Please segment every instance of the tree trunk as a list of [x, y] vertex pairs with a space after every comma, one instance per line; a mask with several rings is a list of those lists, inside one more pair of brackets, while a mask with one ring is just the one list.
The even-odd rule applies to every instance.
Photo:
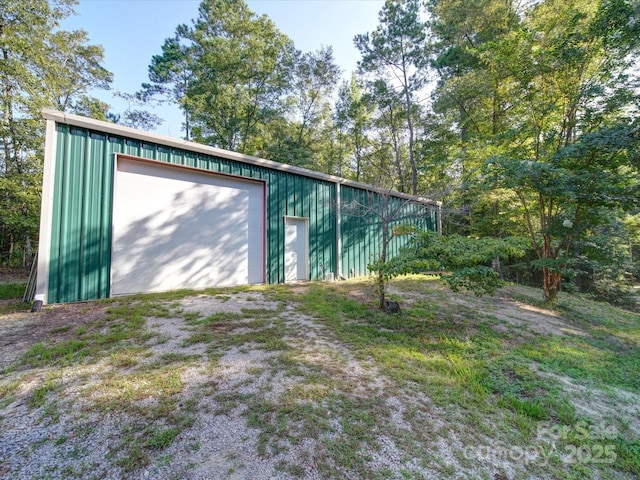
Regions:
[[495, 257], [492, 261], [492, 269], [500, 276], [498, 277], [502, 279], [503, 277], [501, 269], [501, 264], [500, 257]]
[[378, 274], [377, 283], [377, 291], [379, 298], [379, 308], [384, 311], [386, 307], [385, 302], [386, 299], [385, 282], [383, 270], [379, 270]]
[[26, 268], [31, 268], [32, 263], [33, 259], [32, 247], [31, 245], [30, 236], [27, 228], [25, 228], [25, 265], [22, 265]]
[[400, 153], [397, 136], [397, 132], [392, 131], [392, 137], [394, 153], [394, 161], [396, 168], [397, 173], [399, 182], [399, 191], [405, 193], [406, 193], [404, 182], [404, 177], [401, 162]]
[[[557, 300], [561, 279], [561, 273], [553, 272], [549, 267], [545, 266], [543, 269], [543, 285], [545, 300], [550, 303], [554, 304]], [[545, 234], [543, 237], [543, 259], [554, 259], [553, 251], [551, 242], [551, 238], [549, 234]]]
[[409, 132], [409, 159], [412, 176], [412, 194], [417, 196], [418, 184], [418, 177], [416, 163], [414, 153], [414, 132], [411, 114], [412, 103], [407, 81], [406, 70], [405, 68], [403, 71], [405, 82], [405, 89], [406, 110], [407, 124]]
[[[381, 267], [385, 266], [387, 254], [387, 249], [389, 241], [389, 228], [390, 220], [388, 217], [388, 196], [383, 194], [383, 206], [381, 218], [382, 234], [382, 249], [380, 259]], [[386, 290], [384, 270], [385, 269], [381, 268], [378, 272], [377, 285], [379, 300], [379, 306], [381, 310], [386, 310]]]
[[11, 266], [11, 263], [13, 255], [14, 249], [14, 245], [13, 236], [10, 236], [9, 239], [8, 258], [7, 263], [8, 266]]
[[185, 140], [190, 142], [191, 138], [191, 130], [190, 119], [189, 114], [185, 107], [184, 111], [185, 119]]
[[356, 130], [354, 133], [354, 146], [356, 162], [356, 181], [360, 181], [361, 171], [361, 165], [362, 151], [361, 147], [360, 136]]
[[557, 302], [558, 295], [560, 286], [561, 277], [561, 273], [554, 273], [547, 267], [543, 267], [543, 274], [544, 282], [543, 286], [544, 290], [545, 300], [549, 303], [553, 304]]

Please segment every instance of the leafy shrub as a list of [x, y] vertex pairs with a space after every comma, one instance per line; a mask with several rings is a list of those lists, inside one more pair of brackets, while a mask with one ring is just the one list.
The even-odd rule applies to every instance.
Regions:
[[495, 258], [513, 258], [522, 257], [526, 252], [529, 241], [518, 237], [499, 238], [483, 237], [479, 238], [465, 237], [456, 234], [444, 236], [431, 232], [421, 232], [415, 236], [409, 246], [405, 248], [395, 257], [384, 264], [378, 263], [368, 266], [371, 271], [384, 273], [385, 278], [390, 278], [405, 274], [427, 272], [438, 274], [455, 291], [466, 289], [477, 295], [491, 294], [502, 285], [502, 281], [497, 273], [490, 266]]
[[624, 306], [633, 306], [636, 302], [633, 289], [623, 282], [617, 281], [609, 277], [606, 277], [596, 280], [593, 284], [588, 295], [595, 300], [604, 301], [615, 305]]

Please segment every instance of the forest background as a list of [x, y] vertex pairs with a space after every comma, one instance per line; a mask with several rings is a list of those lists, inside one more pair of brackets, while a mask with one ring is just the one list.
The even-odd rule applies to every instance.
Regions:
[[243, 0], [203, 0], [191, 24], [180, 24], [149, 61], [148, 74], [137, 91], [117, 93], [129, 107], [118, 112], [94, 94], [110, 88], [114, 77], [104, 66], [104, 49], [91, 43], [87, 31], [62, 29], [63, 21], [73, 14], [73, 0], [0, 0], [0, 266], [27, 268], [37, 248], [44, 138], [41, 108], [52, 108], [147, 130], [154, 128], [163, 120], [154, 113], [162, 102], [180, 108], [183, 138], [437, 200], [443, 202], [443, 235], [454, 240], [442, 248], [453, 258], [462, 238], [527, 238], [526, 256], [513, 260], [493, 258], [493, 265], [507, 279], [542, 286], [547, 301], [554, 301], [560, 289], [584, 292], [618, 304], [632, 300], [631, 284], [640, 277], [640, 99], [638, 62], [640, 2], [636, 0], [387, 0], [380, 10], [376, 29], [356, 35], [353, 42], [361, 54], [357, 69], [345, 80], [330, 45], [314, 51], [300, 51], [267, 15], [254, 14]]

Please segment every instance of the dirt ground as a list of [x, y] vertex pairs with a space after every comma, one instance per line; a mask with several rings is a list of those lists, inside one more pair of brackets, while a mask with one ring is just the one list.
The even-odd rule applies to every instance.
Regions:
[[[293, 420], [291, 436], [272, 445], [272, 455], [258, 454], [264, 433], [250, 422], [250, 409], [267, 409], [274, 405], [286, 405], [291, 393], [306, 390], [325, 399], [321, 383], [308, 382], [309, 378], [331, 376], [341, 391], [356, 405], [373, 401], [380, 405], [380, 423], [397, 435], [380, 435], [376, 440], [377, 449], [365, 448], [360, 452], [371, 472], [382, 472], [378, 478], [474, 478], [507, 479], [526, 478], [527, 470], [508, 457], [482, 464], [465, 461], [459, 453], [465, 449], [465, 430], [455, 422], [463, 413], [454, 407], [446, 411], [424, 396], [391, 388], [392, 383], [368, 359], [356, 357], [322, 322], [297, 311], [294, 304], [270, 300], [257, 292], [213, 296], [195, 295], [172, 303], [182, 316], [146, 319], [145, 327], [151, 339], [140, 348], [141, 365], [152, 365], [172, 356], [188, 358], [179, 375], [185, 387], [180, 408], [189, 401], [197, 402], [196, 421], [142, 469], [127, 473], [114, 466], [115, 445], [132, 432], [122, 425], [139, 425], [132, 418], [109, 411], [98, 414], [84, 412], [81, 407], [89, 401], [103, 401], [107, 389], [122, 373], [114, 367], [114, 354], [94, 365], [65, 367], [56, 372], [33, 370], [0, 376], [0, 388], [18, 378], [23, 382], [10, 404], [0, 404], [0, 478], [119, 478], [260, 479], [327, 478], [316, 459], [340, 454], [341, 445], [335, 445], [337, 453], [325, 451], [345, 428], [338, 413], [323, 403], [308, 405], [318, 417], [328, 417], [329, 430], [298, 442], [294, 440], [297, 426]], [[517, 332], [525, 342], [528, 335], [588, 335], [556, 312], [524, 304], [504, 294], [488, 300], [466, 295], [394, 291], [410, 301], [428, 301], [434, 299], [465, 309], [465, 322], [488, 323], [498, 331]], [[18, 360], [32, 345], [55, 337], [57, 342], [71, 337], [74, 328], [105, 318], [110, 305], [88, 302], [45, 307], [41, 313], [19, 312], [0, 316], [0, 371]], [[201, 318], [218, 315], [241, 316], [250, 308], [257, 317], [245, 319], [247, 326], [232, 330], [237, 337], [254, 330], [253, 324], [266, 332], [280, 324], [285, 325], [283, 340], [289, 349], [282, 354], [251, 343], [226, 344], [213, 357], [207, 344], [188, 342], [195, 328], [184, 319], [191, 314]], [[568, 378], [555, 376], [573, 399], [577, 409], [594, 420], [608, 422], [623, 415], [631, 431], [640, 436], [640, 396], [622, 391], [587, 389]], [[45, 398], [62, 412], [57, 422], [44, 421], [47, 405], [34, 409], [29, 403], [34, 391], [45, 383], [47, 376], [55, 376], [57, 385]], [[399, 439], [433, 434], [428, 467]], [[360, 286], [349, 293], [354, 298], [366, 298], [367, 292]], [[292, 287], [293, 296], [307, 293], [308, 286]], [[139, 406], [152, 409], [158, 406], [146, 399]], [[344, 470], [344, 478], [359, 478], [352, 472]], [[288, 363], [275, 362], [282, 355]], [[276, 422], [263, 428], [277, 428]]]
[[[33, 345], [51, 337], [51, 332], [68, 325], [80, 325], [84, 323], [89, 323], [105, 316], [105, 307], [92, 303], [82, 303], [51, 306], [39, 313], [31, 313], [29, 304], [24, 304], [24, 312], [0, 316], [0, 370], [13, 363], [19, 358]], [[0, 308], [4, 304], [15, 303], [15, 300], [0, 300]], [[64, 334], [56, 333], [57, 338]]]
[[16, 268], [0, 267], [0, 283], [26, 282], [29, 276], [29, 271], [24, 269]]

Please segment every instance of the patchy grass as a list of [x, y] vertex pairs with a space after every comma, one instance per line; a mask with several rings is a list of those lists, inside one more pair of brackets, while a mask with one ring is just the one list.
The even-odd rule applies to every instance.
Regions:
[[[67, 324], [50, 330], [50, 339], [33, 344], [22, 357], [20, 364], [31, 367], [67, 366], [87, 362], [96, 362], [105, 357], [116, 367], [127, 368], [135, 366], [144, 355], [145, 350], [140, 346], [154, 336], [145, 329], [145, 319], [151, 317], [168, 317], [177, 314], [175, 308], [168, 307], [165, 303], [155, 302], [150, 298], [131, 297], [130, 299], [106, 300], [95, 302], [105, 304], [105, 313], [97, 320], [77, 325]], [[173, 297], [173, 292], [169, 298]]]
[[134, 367], [139, 364], [141, 360], [148, 356], [148, 351], [144, 348], [137, 346], [128, 346], [113, 352], [109, 356], [110, 363], [117, 368], [128, 369]]
[[18, 377], [18, 378], [10, 380], [1, 384], [0, 385], [0, 409], [4, 408], [7, 405], [14, 401], [16, 392], [23, 381], [23, 377]]
[[165, 448], [171, 444], [182, 430], [182, 429], [176, 426], [170, 427], [157, 427], [152, 430], [150, 435], [148, 439], [145, 444], [145, 447], [153, 449], [161, 449]]
[[[202, 418], [224, 418], [247, 425], [240, 435], [257, 435], [254, 443], [241, 444], [247, 449], [256, 448], [264, 461], [274, 460], [275, 469], [301, 479], [311, 475], [322, 478], [631, 478], [640, 475], [640, 426], [638, 366], [640, 362], [640, 319], [637, 314], [579, 297], [562, 295], [554, 310], [540, 302], [538, 291], [513, 285], [494, 298], [452, 293], [433, 277], [414, 276], [391, 281], [391, 297], [401, 303], [402, 315], [387, 315], [376, 309], [375, 293], [367, 281], [243, 287], [196, 292], [182, 291], [98, 301], [104, 313], [87, 322], [66, 321], [50, 331], [50, 337], [34, 344], [0, 376], [0, 410], [24, 395], [27, 406], [49, 423], [75, 410], [83, 418], [115, 418], [119, 434], [109, 447], [109, 463], [120, 476], [141, 476], [141, 469], [170, 468], [176, 450], [183, 455], [211, 455], [205, 436], [188, 436]], [[82, 440], [96, 433], [95, 431], [58, 432], [44, 441], [82, 459]], [[242, 448], [222, 454], [222, 471], [241, 477], [251, 475], [251, 465], [243, 466]], [[221, 313], [186, 312], [181, 300], [194, 294], [212, 300]], [[177, 335], [147, 331], [150, 318], [170, 318]], [[509, 456], [515, 449], [538, 455], [529, 463]], [[238, 294], [255, 307], [238, 309]], [[82, 466], [68, 464], [68, 475], [79, 475]], [[194, 375], [200, 383], [195, 388], [187, 383]], [[262, 300], [274, 302], [275, 308], [263, 308]]]
[[[442, 287], [429, 279], [401, 279], [394, 284], [404, 312], [403, 316], [388, 316], [372, 308], [373, 302], [363, 302], [349, 294], [353, 284], [310, 285], [307, 292], [295, 297], [303, 311], [321, 319], [359, 359], [372, 359], [375, 366], [399, 391], [425, 395], [442, 408], [457, 407], [463, 414], [456, 428], [462, 430], [461, 440], [467, 444], [483, 444], [485, 435], [497, 436], [500, 440], [525, 447], [532, 444], [541, 425], [575, 431], [577, 422], [584, 421], [591, 423], [597, 421], [578, 412], [560, 383], [543, 373], [548, 372], [578, 380], [594, 388], [614, 387], [637, 393], [640, 385], [638, 379], [640, 318], [617, 308], [564, 296], [558, 306], [558, 312], [586, 334], [566, 337], [527, 334], [529, 340], [523, 343], [516, 334], [494, 328], [496, 318], [462, 303], [453, 305], [441, 295]], [[613, 440], [619, 453], [615, 465], [619, 470], [637, 473], [637, 439], [619, 436]], [[601, 444], [593, 438], [563, 438], [565, 448], [597, 449]], [[596, 462], [581, 464], [577, 462], [574, 471], [578, 478], [588, 478], [600, 465]], [[567, 466], [561, 463], [546, 467], [553, 475], [563, 475]], [[424, 302], [415, 294], [425, 290], [441, 301]], [[617, 432], [624, 432], [624, 420], [608, 419]], [[481, 300], [489, 305], [493, 300], [489, 297]], [[522, 288], [516, 297], [523, 299]]]
[[176, 352], [178, 353], [170, 352], [172, 353], [162, 354], [150, 367], [156, 368], [175, 363], [187, 364], [193, 361], [197, 361], [201, 357], [198, 355], [193, 355], [182, 353]]
[[60, 377], [59, 373], [55, 372], [49, 372], [46, 376], [43, 385], [40, 386], [34, 389], [29, 405], [32, 408], [37, 408], [41, 407], [46, 404], [46, 399], [47, 393], [54, 391], [58, 385], [57, 381]]
[[23, 302], [21, 299], [13, 299], [4, 300], [0, 301], [0, 315], [5, 315], [17, 313], [22, 312], [29, 312], [31, 308], [31, 305]]
[[0, 283], [0, 300], [11, 299], [15, 299], [22, 298], [24, 294], [26, 287], [26, 282], [18, 282], [16, 283]]
[[289, 334], [293, 334], [293, 329], [277, 316], [282, 312], [282, 307], [276, 310], [261, 308], [243, 308], [240, 313], [216, 313], [203, 318], [194, 316], [189, 317], [188, 323], [196, 328], [193, 333], [183, 341], [183, 346], [188, 346], [200, 343], [210, 344], [210, 352], [248, 345], [269, 351], [287, 350], [291, 346], [282, 338]]
[[185, 430], [193, 425], [197, 402], [194, 398], [183, 396], [184, 384], [180, 376], [185, 366], [173, 357], [174, 362], [163, 366], [152, 364], [148, 368], [135, 370], [127, 373], [119, 372], [103, 377], [98, 383], [89, 388], [86, 393], [93, 401], [85, 409], [103, 414], [108, 413], [121, 416], [125, 419], [121, 439], [113, 451], [113, 455], [117, 457], [116, 464], [120, 466], [124, 472], [132, 472], [148, 465], [157, 452], [166, 448]]
[[[32, 344], [16, 363], [5, 368], [3, 375], [10, 376], [11, 380], [0, 379], [0, 408], [8, 405], [19, 395], [26, 395], [30, 409], [40, 409], [40, 420], [57, 423], [62, 413], [84, 415], [114, 415], [122, 417], [122, 433], [118, 444], [113, 446], [114, 463], [125, 472], [131, 472], [147, 464], [154, 453], [167, 447], [183, 431], [193, 424], [195, 403], [184, 395], [184, 382], [181, 375], [193, 362], [193, 356], [177, 352], [161, 355], [155, 360], [148, 358], [152, 355], [145, 345], [154, 335], [146, 330], [146, 318], [181, 317], [180, 304], [174, 301], [187, 294], [171, 292], [165, 296], [140, 296], [95, 302], [84, 307], [76, 305], [73, 309], [82, 315], [102, 306], [102, 314], [95, 315], [95, 320], [76, 322], [71, 319], [65, 324], [51, 329], [45, 340]], [[71, 436], [57, 436], [56, 445], [63, 444], [61, 438], [74, 438], [63, 443], [76, 443], [83, 433], [76, 432]], [[65, 390], [70, 387], [77, 392], [69, 397]], [[33, 379], [35, 375], [44, 379], [39, 381]], [[80, 401], [81, 409], [72, 403]], [[53, 307], [56, 312], [66, 307]], [[41, 315], [49, 315], [46, 309]]]
[[210, 343], [213, 339], [213, 335], [209, 333], [205, 332], [199, 332], [191, 335], [182, 342], [182, 346], [185, 347], [193, 345], [199, 343]]
[[91, 386], [88, 394], [94, 399], [93, 404], [103, 411], [119, 410], [127, 412], [134, 408], [135, 403], [150, 398], [163, 398], [181, 393], [184, 385], [180, 375], [180, 369], [173, 366], [168, 366], [147, 371], [136, 371], [129, 373], [123, 373], [119, 372], [103, 377], [100, 382]]
[[33, 367], [60, 365], [65, 365], [83, 358], [89, 354], [87, 347], [87, 342], [82, 340], [67, 340], [59, 343], [48, 345], [43, 342], [39, 342], [31, 347], [24, 356], [24, 362]]

